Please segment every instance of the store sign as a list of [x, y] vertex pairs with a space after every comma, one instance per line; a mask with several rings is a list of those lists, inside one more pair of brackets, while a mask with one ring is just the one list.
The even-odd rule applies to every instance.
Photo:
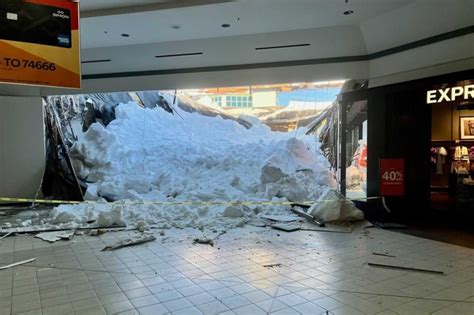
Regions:
[[81, 75], [80, 70], [79, 17], [79, 6], [78, 1], [52, 0], [11, 0], [7, 1], [0, 1], [0, 83], [23, 84], [75, 88], [80, 88]]
[[382, 158], [380, 161], [380, 196], [404, 196], [404, 178], [405, 172], [404, 163], [404, 159]]
[[459, 86], [450, 88], [440, 89], [431, 90], [427, 91], [427, 103], [430, 104], [444, 102], [461, 101], [474, 100], [474, 85], [467, 85], [463, 86]]

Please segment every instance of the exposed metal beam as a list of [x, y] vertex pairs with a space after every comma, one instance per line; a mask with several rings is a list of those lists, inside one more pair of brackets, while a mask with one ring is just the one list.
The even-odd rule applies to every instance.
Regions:
[[104, 16], [121, 15], [125, 14], [145, 12], [188, 7], [199, 6], [224, 3], [235, 2], [235, 0], [176, 0], [174, 1], [169, 1], [156, 3], [152, 4], [134, 5], [102, 9], [83, 11], [81, 9], [81, 18], [98, 17]]

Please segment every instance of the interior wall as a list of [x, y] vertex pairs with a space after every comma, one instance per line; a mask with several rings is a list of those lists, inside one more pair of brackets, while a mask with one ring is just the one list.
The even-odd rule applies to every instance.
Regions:
[[451, 104], [442, 103], [432, 104], [432, 141], [445, 141], [460, 140], [460, 131], [459, 121], [460, 117], [465, 116], [474, 116], [474, 110], [457, 110], [455, 105]]
[[41, 97], [18, 97], [0, 96], [0, 197], [33, 198], [38, 190], [43, 174], [45, 162], [45, 141], [43, 117], [43, 109]]

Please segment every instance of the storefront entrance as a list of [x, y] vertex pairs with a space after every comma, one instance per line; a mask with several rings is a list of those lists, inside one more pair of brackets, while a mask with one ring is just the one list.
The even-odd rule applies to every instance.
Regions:
[[442, 211], [466, 211], [474, 209], [474, 100], [462, 97], [457, 100], [449, 97], [450, 90], [454, 90], [457, 94], [464, 94], [464, 87], [472, 86], [474, 81], [466, 80], [457, 82], [453, 85], [439, 85], [434, 87], [432, 91], [441, 91], [449, 89], [441, 102], [435, 102], [437, 99], [436, 95], [430, 99], [432, 116], [430, 159], [430, 205], [433, 210]]
[[[375, 88], [364, 88], [341, 94], [338, 100], [339, 122], [339, 143], [337, 149], [340, 191], [349, 199], [360, 196], [374, 197], [363, 205], [366, 216], [378, 219], [387, 215], [391, 220], [401, 218], [426, 220], [433, 216], [455, 218], [459, 214], [474, 216], [474, 92], [471, 88], [473, 83], [474, 71], [467, 71]], [[403, 193], [396, 196], [385, 196], [385, 204], [392, 212], [387, 212], [379, 199], [382, 195], [381, 186], [383, 181], [380, 166], [384, 159], [403, 161]]]

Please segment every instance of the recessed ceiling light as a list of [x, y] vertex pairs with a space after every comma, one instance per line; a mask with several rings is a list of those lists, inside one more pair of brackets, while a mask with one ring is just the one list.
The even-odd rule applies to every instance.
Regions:
[[169, 26], [171, 27], [169, 28], [176, 29], [180, 29], [181, 27], [181, 25], [174, 24]]
[[354, 13], [354, 11], [352, 10], [348, 10], [343, 13], [345, 15], [350, 15]]
[[231, 25], [227, 23], [220, 25], [224, 28], [229, 28]]
[[121, 36], [124, 37], [130, 37], [130, 35], [126, 33], [122, 33]]

